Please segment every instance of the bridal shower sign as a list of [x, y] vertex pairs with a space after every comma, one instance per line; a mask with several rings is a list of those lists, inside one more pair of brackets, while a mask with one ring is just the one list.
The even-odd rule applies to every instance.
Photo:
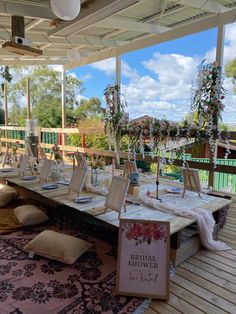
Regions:
[[169, 222], [157, 221], [122, 219], [120, 219], [119, 237], [118, 258], [117, 285], [117, 294], [126, 295], [148, 297], [167, 300], [169, 296], [169, 263], [170, 227]]

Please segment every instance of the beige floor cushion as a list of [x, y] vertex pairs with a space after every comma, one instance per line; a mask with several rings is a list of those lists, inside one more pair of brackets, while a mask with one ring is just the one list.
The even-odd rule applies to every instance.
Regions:
[[66, 264], [73, 264], [78, 258], [80, 256], [88, 250], [92, 245], [84, 240], [71, 236], [60, 233], [53, 231], [47, 230], [42, 232], [38, 235], [24, 247], [24, 251], [28, 253], [32, 256], [34, 254], [42, 256], [51, 259], [59, 261]]
[[33, 205], [23, 205], [15, 208], [14, 209], [14, 213], [16, 216], [21, 225], [25, 226], [29, 226], [39, 224], [44, 222], [48, 220], [48, 218], [46, 214], [40, 209], [37, 206]]
[[18, 193], [14, 188], [9, 186], [5, 184], [0, 183], [0, 207], [2, 207], [8, 204], [9, 202], [17, 197]]

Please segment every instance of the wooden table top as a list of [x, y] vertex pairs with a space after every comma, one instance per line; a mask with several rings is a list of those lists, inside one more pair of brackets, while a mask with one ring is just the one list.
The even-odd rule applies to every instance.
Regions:
[[[66, 205], [75, 209], [81, 212], [85, 212], [105, 222], [114, 226], [119, 227], [118, 213], [112, 210], [108, 210], [105, 212], [104, 204], [107, 196], [81, 191], [80, 195], [90, 197], [91, 197], [91, 201], [87, 203], [76, 203], [75, 200], [76, 194], [68, 191], [68, 185], [58, 184], [58, 188], [54, 190], [48, 190], [43, 188], [43, 183], [40, 183], [38, 179], [26, 181], [19, 177], [16, 172], [11, 173], [2, 173], [2, 177], [10, 183], [15, 184], [28, 190], [36, 193], [52, 200], [58, 203]], [[182, 198], [182, 194], [171, 194], [166, 192], [166, 189], [170, 186], [183, 186], [180, 184], [172, 181], [160, 180], [159, 191], [159, 195], [165, 204], [176, 206], [187, 206], [187, 208], [193, 209], [199, 207], [207, 209], [214, 212], [230, 204], [230, 200], [202, 194], [201, 198], [199, 198], [198, 194], [187, 190], [185, 198]], [[130, 202], [127, 203], [127, 212], [122, 211], [121, 218], [140, 219], [159, 221], [170, 221], [170, 233], [172, 234], [190, 225], [196, 221], [195, 219], [186, 217], [178, 216], [172, 213], [169, 213], [146, 206], [136, 200], [134, 203]], [[147, 190], [151, 191], [154, 195], [156, 190], [155, 177], [150, 174], [141, 175], [141, 184], [140, 188], [142, 193], [146, 193]], [[128, 200], [134, 200], [134, 197], [128, 197]], [[104, 172], [103, 176], [110, 175]]]

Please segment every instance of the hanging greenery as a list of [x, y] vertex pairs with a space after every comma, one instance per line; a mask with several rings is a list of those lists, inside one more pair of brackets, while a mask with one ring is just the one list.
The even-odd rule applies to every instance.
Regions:
[[106, 112], [105, 125], [105, 131], [108, 135], [109, 140], [111, 145], [113, 145], [116, 152], [118, 152], [118, 151], [120, 147], [120, 143], [122, 132], [122, 126], [124, 122], [124, 108], [126, 107], [127, 103], [120, 91], [120, 86], [116, 84], [117, 85], [108, 85], [106, 89], [104, 90], [104, 94], [107, 106]]
[[193, 90], [193, 97], [191, 107], [192, 110], [197, 112], [199, 124], [199, 127], [205, 127], [210, 135], [208, 136], [218, 135], [219, 131], [219, 123], [222, 119], [221, 115], [224, 108], [223, 100], [226, 92], [222, 85], [222, 77], [221, 68], [216, 61], [212, 63], [205, 64], [205, 60], [204, 59], [199, 68], [198, 73], [198, 85], [196, 89], [197, 90]]
[[[0, 67], [0, 75], [2, 76], [3, 80], [4, 80], [10, 83], [12, 79], [12, 76], [9, 71], [9, 67], [7, 66], [3, 66], [5, 67]], [[2, 91], [4, 88], [4, 83], [2, 83]]]
[[184, 154], [186, 147], [194, 142], [199, 142], [207, 140], [208, 138], [212, 155], [214, 155], [215, 143], [215, 139], [220, 137], [220, 133], [219, 122], [222, 120], [221, 115], [224, 108], [223, 99], [226, 92], [222, 85], [222, 80], [221, 69], [217, 62], [206, 64], [204, 59], [199, 68], [197, 87], [193, 90], [193, 94], [191, 106], [192, 111], [197, 113], [197, 117], [196, 121], [190, 119], [186, 119], [181, 122], [175, 122], [164, 119], [158, 119], [146, 116], [142, 118], [127, 122], [124, 118], [124, 108], [126, 105], [126, 101], [121, 101], [120, 88], [116, 85], [110, 85], [105, 89], [104, 94], [107, 103], [106, 122], [106, 132], [111, 143], [115, 146], [115, 150], [119, 149], [118, 143], [123, 135], [128, 135], [129, 139], [128, 148], [128, 152], [134, 155], [137, 150], [144, 155], [144, 147], [148, 140], [151, 156], [154, 156], [153, 152], [158, 151], [159, 156], [165, 156], [166, 151], [178, 153], [178, 148], [182, 146], [182, 154]]

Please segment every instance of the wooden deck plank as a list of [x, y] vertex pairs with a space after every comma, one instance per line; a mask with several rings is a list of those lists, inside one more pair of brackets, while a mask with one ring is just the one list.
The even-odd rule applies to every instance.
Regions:
[[150, 307], [154, 310], [157, 310], [159, 313], [164, 314], [171, 314], [169, 313], [176, 314], [180, 314], [184, 312], [179, 311], [171, 306], [171, 305], [168, 304], [168, 302], [162, 301], [156, 301], [152, 303]]
[[[220, 297], [207, 288], [201, 286], [197, 284], [192, 281], [187, 279], [182, 276], [183, 272], [177, 271], [175, 276], [172, 279], [172, 281], [186, 289], [197, 295], [211, 304], [216, 306], [221, 312], [218, 311], [218, 313], [234, 313], [235, 309], [235, 305]], [[217, 312], [213, 312], [211, 313], [215, 313]]]
[[[170, 292], [174, 294], [179, 298], [186, 300], [190, 304], [197, 309], [202, 310], [204, 314], [205, 313], [210, 314], [214, 313], [215, 314], [219, 314], [226, 313], [217, 307], [205, 300], [200, 297], [201, 296], [196, 295], [194, 291], [192, 292], [187, 289], [181, 285], [179, 285], [171, 281], [170, 286]], [[190, 314], [192, 312], [186, 312], [186, 314]]]
[[236, 272], [234, 268], [231, 267], [226, 265], [222, 265], [222, 263], [216, 260], [210, 258], [204, 255], [202, 255], [198, 252], [194, 257], [208, 264], [223, 270], [228, 273], [233, 275], [236, 276]]
[[231, 267], [235, 269], [236, 269], [236, 265], [235, 260], [232, 260], [219, 255], [214, 252], [209, 251], [205, 250], [203, 251], [205, 252], [201, 251], [200, 250], [199, 254], [205, 254], [203, 255], [218, 261], [222, 263], [224, 265], [230, 266]]
[[171, 306], [182, 313], [185, 312], [183, 313], [199, 314], [204, 313], [198, 309], [190, 304], [185, 300], [182, 299], [178, 297], [174, 294], [170, 293], [170, 296], [168, 301], [166, 302]]
[[219, 281], [222, 279], [226, 280], [236, 285], [236, 276], [230, 274], [226, 272], [222, 269], [208, 264], [198, 259], [194, 256], [189, 259], [188, 258], [188, 263], [190, 263], [194, 265], [200, 269], [201, 270], [205, 270], [208, 272], [217, 276]]
[[[191, 264], [188, 260], [187, 262], [185, 262], [180, 265], [180, 269], [184, 268], [183, 269], [188, 271], [202, 278], [207, 280], [207, 281], [215, 284], [222, 288], [226, 289], [227, 297], [227, 299], [233, 303], [235, 303], [236, 301], [236, 296], [235, 298], [236, 290], [236, 284], [234, 284], [221, 277], [220, 279], [219, 276], [218, 276], [200, 268], [195, 265]], [[220, 295], [223, 296], [223, 294]]]

